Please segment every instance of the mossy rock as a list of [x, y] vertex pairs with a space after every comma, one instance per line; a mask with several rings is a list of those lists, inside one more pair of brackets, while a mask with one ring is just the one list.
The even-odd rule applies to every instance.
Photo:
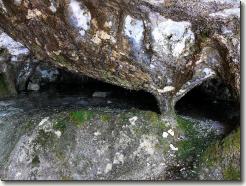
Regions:
[[62, 134], [65, 130], [67, 126], [65, 118], [58, 120], [55, 124], [54, 122], [53, 128], [62, 132]]
[[100, 117], [101, 121], [105, 123], [109, 122], [111, 120], [111, 116], [108, 114], [102, 114]]
[[[223, 139], [223, 140], [209, 146], [202, 156], [202, 160], [200, 165], [201, 173], [205, 178], [208, 174], [212, 175], [211, 173], [214, 169], [218, 169], [219, 168], [221, 176], [223, 180], [239, 180], [241, 179], [240, 172], [240, 128], [238, 128], [229, 135]], [[210, 176], [211, 179], [216, 179], [216, 177]]]
[[185, 139], [178, 142], [178, 146], [179, 150], [178, 155], [179, 158], [185, 160], [188, 158], [199, 158], [200, 156], [206, 149], [217, 137], [213, 133], [209, 133], [208, 136], [203, 136], [202, 131], [200, 131], [197, 127], [198, 124], [193, 121], [190, 120], [182, 117], [181, 116], [177, 116], [177, 120], [179, 131], [182, 132], [185, 137]]
[[71, 123], [72, 121], [75, 125], [79, 127], [80, 126], [82, 126], [87, 122], [93, 118], [93, 116], [95, 116], [94, 112], [89, 110], [81, 109], [81, 110], [70, 112], [69, 116]]

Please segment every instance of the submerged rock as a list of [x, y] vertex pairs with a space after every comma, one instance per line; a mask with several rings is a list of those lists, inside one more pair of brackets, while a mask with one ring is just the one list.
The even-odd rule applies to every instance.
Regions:
[[111, 92], [94, 92], [92, 95], [92, 97], [96, 97], [105, 98], [111, 95]]
[[36, 91], [40, 90], [40, 86], [37, 84], [31, 83], [31, 81], [28, 85], [27, 90]]

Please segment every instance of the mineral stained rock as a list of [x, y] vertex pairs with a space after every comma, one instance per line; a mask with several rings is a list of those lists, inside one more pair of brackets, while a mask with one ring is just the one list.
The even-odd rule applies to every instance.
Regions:
[[43, 1], [35, 0], [31, 1], [25, 0], [0, 0], [0, 27], [10, 36], [24, 45], [40, 60], [48, 60], [56, 65], [81, 74], [129, 89], [138, 90], [144, 90], [153, 94], [159, 102], [161, 111], [166, 112], [173, 109], [173, 104], [191, 89], [211, 77], [218, 76], [230, 86], [236, 99], [238, 99], [240, 91], [240, 0], [191, 0], [187, 1], [177, 0], [131, 0], [91, 0], [47, 0]]

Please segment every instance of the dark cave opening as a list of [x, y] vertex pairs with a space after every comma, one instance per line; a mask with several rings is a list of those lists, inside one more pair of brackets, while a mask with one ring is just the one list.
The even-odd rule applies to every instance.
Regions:
[[217, 78], [207, 80], [200, 85], [194, 88], [178, 101], [175, 106], [176, 113], [182, 115], [191, 117], [199, 119], [210, 119], [215, 121], [219, 121], [225, 128], [225, 133], [228, 133], [240, 125], [240, 104], [233, 96], [232, 92], [229, 87], [222, 80]]
[[59, 69], [60, 75], [57, 81], [50, 83], [43, 82], [39, 92], [44, 93], [44, 92], [54, 96], [81, 96], [89, 101], [89, 105], [94, 106], [100, 106], [102, 107], [107, 106], [114, 107], [122, 109], [129, 109], [134, 108], [144, 110], [154, 111], [155, 112], [160, 113], [158, 103], [155, 97], [151, 94], [145, 91], [141, 90], [140, 91], [130, 90], [114, 85], [85, 76], [84, 76], [61, 69]]
[[[55, 82], [40, 82], [40, 89], [38, 93], [45, 93], [54, 98], [58, 96], [69, 97], [79, 97], [82, 99], [87, 101], [87, 106], [107, 107], [125, 109], [129, 109], [134, 108], [144, 110], [148, 110], [156, 112], [160, 114], [160, 110], [155, 96], [145, 91], [138, 91], [130, 90], [114, 85], [110, 84], [91, 78], [67, 71], [63, 69], [59, 69], [59, 76]], [[191, 117], [199, 119], [209, 119], [223, 123], [229, 131], [240, 124], [240, 105], [234, 98], [231, 90], [220, 78], [214, 78], [204, 82], [190, 91], [176, 103], [175, 108], [177, 114]], [[26, 92], [31, 94], [34, 92]]]

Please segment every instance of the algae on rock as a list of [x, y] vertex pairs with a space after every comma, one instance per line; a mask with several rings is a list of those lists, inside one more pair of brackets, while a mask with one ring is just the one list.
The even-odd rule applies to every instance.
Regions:
[[236, 181], [237, 180], [241, 180], [241, 173], [240, 169], [241, 165], [240, 154], [240, 128], [237, 128], [237, 129], [223, 139], [223, 140], [211, 145], [208, 148], [203, 154], [202, 156], [202, 160], [200, 166], [200, 179], [211, 180], [232, 180]]

